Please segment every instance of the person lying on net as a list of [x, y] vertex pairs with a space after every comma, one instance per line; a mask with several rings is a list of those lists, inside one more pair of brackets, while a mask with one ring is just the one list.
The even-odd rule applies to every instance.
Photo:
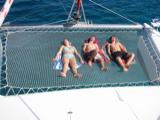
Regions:
[[53, 63], [60, 55], [64, 55], [62, 57], [63, 67], [61, 73], [60, 71], [60, 76], [62, 77], [66, 77], [67, 71], [68, 71], [68, 67], [70, 66], [74, 74], [74, 77], [80, 78], [81, 76], [81, 75], [78, 71], [76, 65], [77, 67], [77, 62], [75, 57], [74, 54], [75, 53], [79, 58], [82, 64], [84, 63], [84, 62], [81, 56], [78, 52], [76, 48], [73, 46], [71, 44], [68, 39], [65, 38], [63, 42], [63, 46], [62, 44], [59, 50], [57, 53], [55, 58], [53, 58]]
[[84, 56], [83, 54], [84, 58], [85, 62], [86, 61], [89, 66], [93, 66], [92, 65], [93, 62], [98, 60], [99, 61], [100, 61], [101, 66], [101, 70], [104, 71], [108, 70], [107, 69], [107, 67], [105, 65], [103, 57], [99, 54], [99, 48], [96, 42], [95, 43], [96, 39], [95, 36], [90, 37], [86, 42], [85, 40], [85, 43], [83, 45], [83, 52]]
[[132, 63], [135, 57], [134, 53], [129, 53], [123, 44], [118, 41], [114, 35], [110, 37], [108, 47], [108, 53], [111, 59], [112, 59], [117, 62], [120, 66], [121, 68], [122, 66], [123, 71], [126, 72], [128, 71], [128, 69]]

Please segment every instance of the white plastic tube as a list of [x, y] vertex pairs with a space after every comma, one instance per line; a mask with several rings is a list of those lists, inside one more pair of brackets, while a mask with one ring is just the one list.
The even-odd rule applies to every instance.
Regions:
[[7, 15], [14, 0], [6, 0], [6, 1], [0, 12], [0, 27], [1, 27]]

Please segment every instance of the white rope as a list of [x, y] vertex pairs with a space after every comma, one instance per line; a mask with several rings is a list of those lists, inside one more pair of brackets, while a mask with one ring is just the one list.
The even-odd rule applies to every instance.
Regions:
[[[77, 0], [74, 0], [73, 4], [72, 5], [71, 9], [68, 16], [67, 21], [71, 20], [69, 19], [72, 18], [71, 15], [75, 5], [76, 1]], [[87, 22], [86, 17], [83, 6], [83, 4], [82, 0], [80, 2], [82, 9], [83, 17], [85, 22]]]
[[1, 27], [9, 11], [11, 6], [12, 6], [14, 0], [6, 0], [4, 5], [3, 6], [1, 11], [0, 12], [0, 25]]
[[111, 12], [124, 19], [134, 24], [140, 24], [136, 22], [127, 18], [127, 17], [121, 15], [116, 12], [115, 12], [112, 10], [106, 7], [102, 6], [102, 5], [95, 2], [91, 0], [89, 0], [89, 1], [98, 6], [102, 8]]
[[67, 20], [68, 22], [71, 17], [72, 12], [75, 4], [75, 0], [74, 1], [72, 5], [71, 9], [68, 16]]
[[26, 102], [18, 95], [17, 97], [22, 101], [22, 102], [29, 110], [35, 117], [37, 120], [41, 120], [40, 119], [36, 114]]
[[56, 21], [45, 24], [40, 25], [40, 26], [51, 25], [59, 23], [67, 22], [66, 18], [65, 20]]

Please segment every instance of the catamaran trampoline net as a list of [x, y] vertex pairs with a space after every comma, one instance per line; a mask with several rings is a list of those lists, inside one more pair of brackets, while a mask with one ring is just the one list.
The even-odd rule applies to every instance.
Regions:
[[[96, 30], [69, 30], [61, 29], [63, 30], [49, 29], [40, 29], [15, 30], [5, 31], [1, 31], [1, 67], [1, 87], [0, 91], [2, 95], [12, 95], [19, 94], [34, 93], [38, 92], [58, 90], [71, 89], [88, 88], [95, 87], [118, 86], [128, 86], [151, 85], [156, 85], [158, 83], [150, 82], [143, 66], [143, 64], [138, 54], [137, 44], [138, 42], [138, 31], [128, 30], [110, 30], [110, 31], [98, 29]], [[134, 52], [136, 56], [136, 60], [135, 64], [131, 66], [128, 72], [124, 72], [118, 67], [116, 63], [112, 62], [110, 64], [106, 64], [109, 70], [105, 72], [100, 71], [100, 67], [99, 63], [94, 63], [92, 68], [85, 64], [81, 66], [78, 70], [82, 75], [82, 78], [74, 78], [72, 71], [69, 70], [66, 78], [59, 77], [59, 70], [54, 70], [53, 67], [52, 59], [57, 52], [64, 38], [68, 38], [71, 42], [73, 46], [75, 46], [80, 53], [82, 53], [82, 45], [85, 39], [86, 39], [93, 35], [96, 36], [101, 46], [106, 40], [106, 36], [116, 35], [121, 42], [127, 47], [128, 51]]]

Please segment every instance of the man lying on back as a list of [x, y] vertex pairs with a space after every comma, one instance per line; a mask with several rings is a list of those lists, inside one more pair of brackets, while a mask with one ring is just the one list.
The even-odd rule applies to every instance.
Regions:
[[[126, 46], [122, 45], [119, 41], [118, 42], [115, 36], [111, 36], [109, 40], [110, 45], [109, 43], [108, 48], [108, 53], [111, 58], [112, 59], [116, 61], [120, 66], [121, 68], [122, 66], [123, 71], [127, 72], [128, 70], [128, 69], [132, 63], [134, 59], [135, 55], [133, 53], [129, 53], [125, 47]], [[125, 62], [122, 61], [124, 60]]]

